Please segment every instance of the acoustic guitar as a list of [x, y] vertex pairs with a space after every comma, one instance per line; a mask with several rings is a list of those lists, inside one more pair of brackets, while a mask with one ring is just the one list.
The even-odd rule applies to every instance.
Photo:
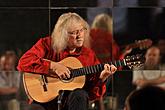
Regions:
[[[68, 57], [58, 62], [69, 68], [71, 72], [71, 78], [66, 80], [62, 80], [57, 77], [53, 76], [50, 76], [32, 73], [24, 73], [23, 76], [23, 81], [25, 90], [29, 98], [38, 102], [43, 103], [48, 102], [54, 99], [58, 94], [60, 90], [73, 90], [77, 88], [81, 88], [84, 86], [85, 82], [85, 75], [97, 73], [101, 72], [104, 68], [104, 64], [100, 64], [92, 66], [83, 67], [81, 63], [77, 58], [73, 57]], [[131, 66], [135, 65], [137, 66], [143, 63], [139, 60], [141, 59], [140, 55], [135, 55], [137, 56], [132, 56], [128, 57], [125, 59], [117, 61], [111, 62], [108, 63], [110, 64], [114, 64], [116, 67], [121, 66]]]

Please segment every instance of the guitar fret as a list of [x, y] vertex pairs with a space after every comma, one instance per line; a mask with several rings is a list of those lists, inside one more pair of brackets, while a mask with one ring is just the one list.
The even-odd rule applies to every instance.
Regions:
[[122, 60], [122, 65], [126, 66], [127, 65], [125, 61], [125, 60], [126, 59]]
[[87, 66], [87, 74], [90, 74], [91, 72], [89, 66]]
[[92, 70], [91, 66], [89, 66], [90, 74], [93, 73]]
[[116, 61], [117, 66], [116, 64], [117, 68], [119, 65], [119, 61]]
[[127, 65], [125, 58], [123, 61], [124, 65]]
[[97, 71], [96, 66], [92, 67], [94, 68], [94, 73], [98, 72]]
[[83, 73], [88, 74], [87, 68], [85, 66], [84, 71], [85, 72]]
[[96, 65], [96, 69], [98, 73], [99, 70], [99, 65], [100, 64]]
[[77, 69], [77, 76], [81, 76], [81, 74], [83, 74], [81, 67], [80, 69]]
[[80, 75], [84, 75], [82, 74], [85, 73], [83, 68], [81, 68], [80, 71]]
[[86, 67], [87, 73], [88, 74], [90, 74], [90, 71], [88, 66]]
[[119, 61], [119, 66], [123, 66], [121, 64], [121, 61]]
[[77, 76], [82, 74], [82, 73], [81, 69], [77, 69], [76, 74]]
[[102, 69], [102, 66], [103, 65], [99, 64], [99, 73]]
[[90, 66], [87, 67], [88, 71], [88, 74], [91, 74], [92, 73], [91, 70]]
[[80, 69], [76, 69], [76, 76], [80, 76], [84, 74], [81, 73], [83, 73], [81, 67]]
[[89, 70], [88, 67], [85, 67], [86, 72], [85, 73], [85, 74], [89, 74]]
[[81, 71], [77, 70], [76, 72], [76, 76], [81, 75]]
[[91, 73], [94, 73], [94, 68], [91, 66], [90, 65]]
[[104, 68], [104, 64], [100, 64], [100, 73]]

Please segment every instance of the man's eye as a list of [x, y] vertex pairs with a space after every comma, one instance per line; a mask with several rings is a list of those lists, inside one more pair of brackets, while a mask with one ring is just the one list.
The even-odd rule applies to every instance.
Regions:
[[73, 32], [68, 32], [69, 34], [73, 34]]
[[83, 28], [79, 31], [82, 32], [84, 29]]
[[69, 32], [69, 34], [76, 34], [76, 31], [72, 32]]

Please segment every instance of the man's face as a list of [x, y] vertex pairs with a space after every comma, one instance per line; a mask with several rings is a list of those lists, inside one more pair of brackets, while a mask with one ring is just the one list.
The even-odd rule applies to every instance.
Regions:
[[71, 48], [75, 48], [82, 47], [83, 43], [84, 43], [84, 39], [86, 30], [87, 29], [83, 27], [82, 24], [78, 23], [80, 24], [76, 24], [75, 22], [75, 26], [73, 23], [73, 26], [68, 29], [68, 47]]
[[7, 57], [3, 56], [0, 58], [0, 65], [2, 70], [5, 70], [6, 60], [5, 62], [6, 58]]
[[145, 56], [146, 58], [146, 64], [149, 66], [158, 65], [160, 57], [160, 50], [157, 48], [150, 48], [147, 52]]
[[11, 57], [7, 58], [6, 56], [2, 56], [0, 60], [1, 69], [5, 71], [11, 71], [13, 69], [14, 65], [13, 59]]

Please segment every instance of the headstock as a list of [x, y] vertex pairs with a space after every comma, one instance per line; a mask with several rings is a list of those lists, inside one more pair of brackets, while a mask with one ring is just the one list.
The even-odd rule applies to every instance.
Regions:
[[136, 54], [138, 55], [127, 56], [125, 59], [126, 64], [130, 69], [134, 67], [138, 67], [142, 66], [144, 62], [144, 58], [142, 54]]

